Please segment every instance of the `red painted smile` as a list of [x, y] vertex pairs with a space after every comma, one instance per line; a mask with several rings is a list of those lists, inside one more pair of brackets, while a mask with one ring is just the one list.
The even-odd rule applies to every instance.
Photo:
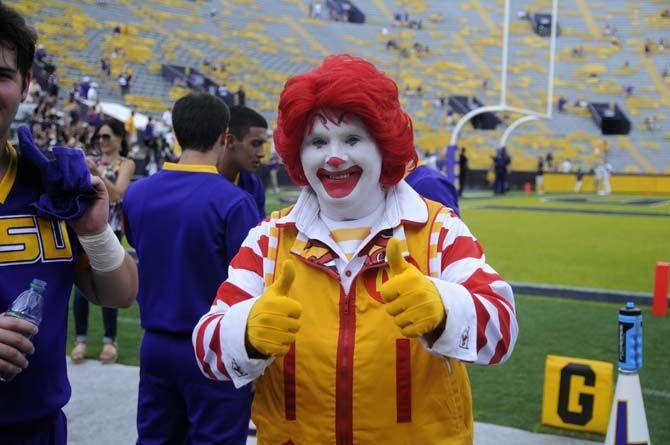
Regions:
[[359, 180], [363, 170], [357, 166], [353, 166], [343, 171], [335, 172], [331, 172], [324, 169], [319, 169], [317, 172], [317, 176], [321, 181], [328, 195], [334, 198], [341, 198], [347, 196], [352, 192]]

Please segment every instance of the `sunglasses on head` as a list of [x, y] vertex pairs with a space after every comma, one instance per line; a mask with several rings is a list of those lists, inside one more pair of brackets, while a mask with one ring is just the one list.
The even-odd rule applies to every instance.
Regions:
[[111, 135], [107, 134], [98, 134], [97, 137], [98, 140], [101, 139], [105, 141], [110, 141], [111, 139]]

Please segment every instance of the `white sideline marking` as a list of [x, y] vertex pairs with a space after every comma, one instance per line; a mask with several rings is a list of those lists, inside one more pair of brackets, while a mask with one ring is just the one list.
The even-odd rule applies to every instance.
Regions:
[[652, 396], [660, 397], [663, 398], [670, 399], [670, 392], [666, 391], [651, 389], [643, 389], [642, 392], [647, 395]]

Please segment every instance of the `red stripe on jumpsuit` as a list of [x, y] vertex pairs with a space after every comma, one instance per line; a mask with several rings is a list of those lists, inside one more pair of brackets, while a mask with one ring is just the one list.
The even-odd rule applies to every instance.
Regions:
[[295, 341], [291, 346], [287, 354], [285, 355], [283, 363], [285, 410], [285, 416], [287, 420], [296, 420], [296, 388], [295, 365]]
[[[211, 370], [210, 366], [205, 360], [205, 353], [204, 338], [205, 332], [209, 324], [216, 320], [220, 319], [222, 317], [212, 317], [207, 320], [200, 328], [197, 337], [196, 346], [197, 348], [196, 353], [202, 364], [203, 369], [210, 379], [217, 380], [217, 378]], [[219, 355], [220, 351], [215, 351], [214, 352]]]
[[396, 339], [396, 391], [397, 413], [397, 423], [406, 423], [411, 422], [411, 359], [410, 340], [406, 338]]
[[353, 279], [348, 296], [340, 287], [340, 322], [337, 351], [336, 378], [336, 445], [353, 445], [353, 368], [355, 337], [355, 329], [356, 317], [355, 313], [356, 279]]

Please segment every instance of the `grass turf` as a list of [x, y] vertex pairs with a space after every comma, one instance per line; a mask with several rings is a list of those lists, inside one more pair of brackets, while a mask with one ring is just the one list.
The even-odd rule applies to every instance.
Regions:
[[[661, 195], [615, 195], [603, 196], [579, 194], [564, 194], [552, 193], [539, 196], [534, 194], [527, 196], [520, 192], [512, 192], [504, 196], [493, 196], [489, 193], [465, 194], [465, 199], [461, 200], [461, 208], [475, 208], [490, 205], [534, 207], [538, 210], [547, 209], [602, 210], [609, 210], [634, 212], [638, 211], [654, 213], [661, 215], [670, 216], [670, 197]], [[653, 200], [660, 202], [634, 205], [629, 202], [640, 201]]]
[[[540, 425], [545, 358], [550, 354], [600, 360], [616, 364], [617, 354], [617, 315], [619, 305], [542, 297], [516, 296], [520, 334], [515, 350], [507, 363], [496, 367], [468, 366], [472, 382], [475, 418], [480, 421], [511, 426], [537, 432], [566, 435], [594, 440], [603, 441], [603, 436], [561, 430]], [[652, 443], [670, 443], [670, 425], [666, 418], [670, 408], [670, 382], [667, 378], [667, 358], [670, 354], [670, 319], [651, 316], [649, 310], [644, 307], [644, 366], [640, 375]]]
[[485, 248], [489, 263], [507, 280], [597, 288], [651, 292], [653, 288], [655, 262], [670, 259], [670, 218], [606, 215], [552, 213], [537, 211], [494, 210], [466, 208], [462, 212], [463, 219]]

